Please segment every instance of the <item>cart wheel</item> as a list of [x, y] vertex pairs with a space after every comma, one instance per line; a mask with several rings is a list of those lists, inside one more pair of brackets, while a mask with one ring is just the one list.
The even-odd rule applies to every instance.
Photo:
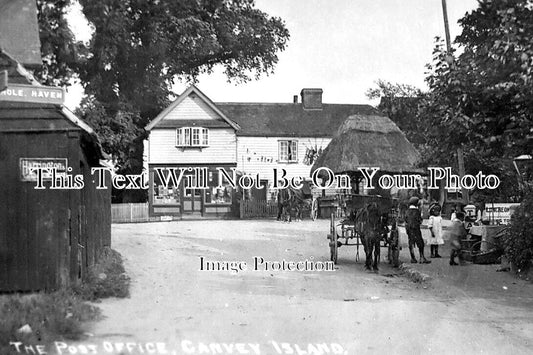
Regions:
[[334, 213], [331, 214], [330, 225], [330, 236], [329, 240], [330, 252], [330, 260], [334, 262], [334, 264], [337, 264], [338, 248], [338, 237], [335, 228], [335, 217]]
[[318, 215], [318, 201], [317, 199], [313, 199], [311, 207], [310, 218], [314, 221], [317, 219]]

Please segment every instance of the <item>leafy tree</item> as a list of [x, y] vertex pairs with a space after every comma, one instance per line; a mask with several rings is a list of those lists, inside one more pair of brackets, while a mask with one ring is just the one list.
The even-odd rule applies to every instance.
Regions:
[[377, 87], [367, 90], [366, 94], [369, 99], [379, 99], [381, 100], [377, 108], [381, 111], [397, 124], [400, 129], [405, 133], [408, 140], [415, 145], [418, 150], [423, 150], [426, 142], [424, 131], [421, 127], [426, 124], [426, 120], [422, 119], [418, 114], [418, 106], [424, 94], [421, 90], [411, 85], [395, 83], [382, 80], [376, 81]]
[[58, 86], [64, 86], [69, 85], [69, 80], [77, 74], [79, 64], [86, 53], [87, 49], [83, 43], [75, 40], [74, 36], [67, 23], [66, 14], [68, 9], [71, 4], [71, 0], [37, 0], [39, 32], [43, 65], [33, 72], [35, 76], [43, 85]]
[[91, 56], [81, 72], [81, 79], [87, 91], [103, 104], [108, 113], [114, 114], [122, 103], [129, 103], [140, 112], [141, 122], [135, 122], [141, 127], [167, 104], [171, 86], [176, 77], [193, 80], [201, 73], [209, 72], [218, 64], [223, 65], [228, 78], [243, 81], [250, 80], [250, 73], [256, 77], [263, 73], [271, 73], [278, 60], [276, 52], [285, 49], [288, 33], [280, 19], [272, 17], [254, 8], [253, 1], [245, 0], [185, 1], [165, 0], [157, 1], [135, 0], [105, 0], [95, 1], [81, 0], [84, 14], [96, 30], [91, 45]]
[[[427, 80], [430, 90], [422, 102], [420, 115], [431, 121], [426, 132], [432, 149], [427, 156], [429, 161], [445, 164], [453, 160], [451, 154], [459, 147], [463, 147], [467, 172], [476, 172], [481, 168], [487, 173], [494, 173], [502, 179], [503, 185], [498, 191], [502, 199], [516, 194], [516, 177], [511, 164], [513, 156], [533, 152], [533, 76], [533, 21], [533, 0], [482, 0], [477, 9], [466, 15], [459, 22], [463, 29], [455, 41], [456, 50], [448, 54], [441, 42], [437, 44]], [[489, 196], [479, 196], [483, 199]]]
[[504, 249], [507, 257], [516, 267], [518, 272], [524, 271], [527, 272], [531, 267], [533, 260], [533, 235], [531, 231], [533, 227], [533, 220], [532, 216], [533, 206], [533, 192], [529, 191], [525, 196], [523, 201], [517, 210], [513, 214], [511, 217], [511, 222], [507, 232], [502, 239]]
[[285, 49], [289, 35], [281, 19], [270, 16], [255, 8], [253, 0], [161, 0], [157, 1], [137, 0], [80, 0], [84, 14], [95, 30], [90, 46], [90, 54], [78, 73], [86, 91], [91, 98], [82, 105], [80, 115], [95, 125], [106, 146], [113, 152], [122, 172], [140, 172], [142, 164], [142, 139], [137, 138], [143, 127], [166, 106], [171, 95], [171, 87], [176, 79], [194, 81], [199, 74], [211, 72], [216, 65], [222, 65], [229, 80], [244, 82], [272, 72], [278, 60], [277, 53]]
[[211, 72], [215, 66], [222, 65], [229, 81], [244, 82], [272, 72], [278, 60], [277, 53], [285, 49], [289, 36], [282, 20], [255, 9], [253, 0], [201, 0], [197, 1], [179, 0], [79, 0], [84, 14], [94, 29], [93, 39], [87, 49], [75, 42], [63, 16], [71, 0], [39, 0], [39, 14], [43, 43], [43, 57], [50, 58], [40, 74], [46, 84], [65, 84], [75, 74], [80, 78], [87, 95], [76, 113], [94, 126], [106, 151], [112, 154], [120, 173], [140, 173], [142, 166], [142, 140], [144, 136], [144, 126], [169, 104], [172, 85], [176, 79], [194, 82], [199, 74]]
[[100, 136], [105, 138], [101, 141], [102, 147], [106, 153], [112, 156], [114, 165], [122, 167], [126, 169], [130, 168], [132, 156], [132, 147], [131, 143], [137, 138], [142, 135], [142, 130], [132, 122], [138, 119], [138, 115], [132, 107], [121, 107], [115, 116], [110, 120], [104, 106], [92, 96], [87, 96], [82, 99], [80, 106], [76, 111], [76, 114], [83, 117], [86, 121], [91, 123], [91, 125]]

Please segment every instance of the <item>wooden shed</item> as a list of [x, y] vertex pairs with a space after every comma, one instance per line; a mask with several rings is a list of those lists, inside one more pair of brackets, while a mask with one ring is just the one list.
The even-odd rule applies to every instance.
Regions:
[[[63, 106], [64, 92], [61, 88], [41, 86], [27, 69], [41, 66], [40, 46], [36, 2], [32, 0], [0, 0], [0, 292], [51, 290], [76, 283], [83, 279], [89, 267], [94, 264], [103, 247], [110, 245], [110, 190], [96, 190], [92, 183], [91, 168], [99, 165], [104, 154], [92, 129]], [[81, 189], [50, 189], [52, 174], [43, 172], [45, 189], [36, 189], [35, 167], [54, 167], [59, 179], [78, 174], [84, 175], [85, 187]]]
[[[52, 290], [78, 282], [85, 276], [87, 268], [93, 264], [103, 247], [110, 245], [110, 190], [97, 190], [92, 182], [91, 167], [98, 166], [103, 154], [92, 129], [60, 105], [49, 104], [0, 101], [0, 291]], [[50, 175], [45, 176], [45, 189], [36, 189], [36, 174], [31, 172], [31, 167], [56, 167], [61, 176], [83, 174], [86, 187], [79, 189], [50, 189]]]

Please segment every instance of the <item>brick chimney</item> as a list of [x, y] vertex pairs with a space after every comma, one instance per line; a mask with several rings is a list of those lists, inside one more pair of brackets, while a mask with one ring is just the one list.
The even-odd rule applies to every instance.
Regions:
[[302, 104], [304, 109], [309, 110], [322, 110], [322, 96], [323, 90], [319, 88], [304, 88], [301, 92], [301, 98]]

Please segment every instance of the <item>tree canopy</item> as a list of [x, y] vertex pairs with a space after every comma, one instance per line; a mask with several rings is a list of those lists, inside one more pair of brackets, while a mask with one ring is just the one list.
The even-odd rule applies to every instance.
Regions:
[[41, 56], [44, 64], [34, 72], [35, 77], [44, 85], [57, 86], [64, 86], [69, 85], [69, 81], [76, 75], [83, 57], [86, 53], [86, 48], [84, 44], [76, 40], [68, 24], [66, 17], [67, 10], [71, 4], [71, 0], [37, 0], [39, 31], [39, 35], [41, 43]]
[[512, 159], [519, 155], [533, 153], [533, 40], [533, 0], [484, 0], [479, 2], [479, 7], [461, 19], [462, 33], [456, 38], [453, 53], [448, 53], [441, 41], [436, 44], [432, 65], [428, 65], [429, 73], [426, 79], [429, 90], [422, 100], [419, 115], [430, 122], [426, 132], [432, 148], [425, 157], [427, 162], [442, 164], [450, 163], [457, 148], [463, 147], [467, 172], [475, 172], [481, 169], [487, 173], [494, 173], [502, 179], [503, 184], [499, 191], [502, 198], [516, 194], [516, 176], [512, 166]]
[[398, 125], [399, 128], [405, 133], [407, 138], [419, 151], [423, 150], [426, 143], [425, 129], [422, 127], [427, 123], [418, 114], [418, 106], [424, 94], [422, 90], [412, 85], [393, 83], [381, 79], [376, 81], [376, 87], [368, 89], [365, 95], [370, 99], [380, 99], [380, 104], [376, 107], [385, 114]]
[[531, 109], [533, 101], [532, 90], [533, 44], [531, 40], [533, 36], [533, 12], [524, 6], [528, 1], [503, 0], [481, 2], [478, 9], [464, 17], [460, 22], [463, 28], [462, 34], [456, 38], [459, 55], [450, 61], [443, 46], [437, 46], [433, 65], [429, 67], [432, 71], [427, 80], [430, 90], [425, 112], [430, 114], [454, 133], [447, 142], [455, 147], [459, 143], [487, 147], [503, 156], [524, 153], [531, 150]]
[[199, 74], [211, 72], [217, 66], [222, 66], [229, 81], [244, 82], [272, 73], [278, 61], [278, 53], [286, 48], [289, 34], [282, 20], [256, 9], [253, 0], [155, 0], [79, 0], [83, 13], [95, 31], [88, 46], [76, 41], [68, 26], [66, 14], [73, 0], [38, 0], [39, 19], [43, 67], [34, 73], [46, 85], [67, 85], [72, 78], [78, 78], [84, 87], [86, 95], [76, 113], [93, 125], [107, 152], [111, 153], [120, 172], [140, 172], [142, 165], [142, 142], [145, 124], [169, 104], [172, 86], [175, 80], [195, 81]]
[[81, 0], [83, 12], [95, 30], [91, 45], [91, 55], [79, 73], [87, 93], [103, 104], [108, 113], [114, 114], [123, 103], [130, 103], [138, 111], [142, 126], [167, 104], [171, 86], [176, 78], [194, 80], [199, 74], [211, 72], [215, 65], [222, 65], [229, 80], [246, 81], [265, 73], [270, 74], [278, 60], [277, 53], [285, 49], [289, 35], [281, 19], [270, 16], [254, 7], [254, 2], [249, 0], [205, 0], [201, 1], [173, 0], [148, 1], [144, 0]]
[[370, 89], [367, 93], [368, 98], [382, 98], [378, 107], [396, 122], [420, 151], [423, 159], [421, 166], [448, 166], [457, 167], [457, 148], [463, 148], [466, 173], [476, 173], [481, 170], [487, 174], [496, 174], [503, 182], [497, 191], [477, 191], [479, 200], [515, 197], [519, 195], [516, 173], [512, 164], [513, 158], [525, 154], [533, 154], [533, 40], [533, 0], [481, 0], [478, 8], [467, 14], [459, 22], [463, 30], [456, 40], [450, 53], [441, 39], [437, 38], [432, 60], [429, 65], [426, 79], [429, 89], [426, 93], [408, 85], [394, 84], [381, 80], [377, 82], [377, 88]]

